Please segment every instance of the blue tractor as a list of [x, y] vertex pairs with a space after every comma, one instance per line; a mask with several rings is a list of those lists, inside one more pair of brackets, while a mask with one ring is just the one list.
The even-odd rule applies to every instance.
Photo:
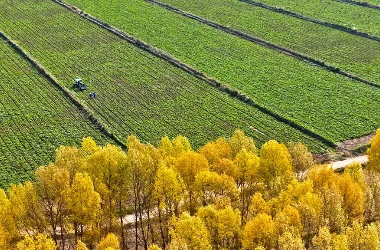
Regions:
[[76, 77], [75, 82], [73, 86], [74, 88], [78, 88], [81, 92], [82, 91], [87, 89], [87, 85], [82, 82], [82, 79], [78, 78], [77, 79]]

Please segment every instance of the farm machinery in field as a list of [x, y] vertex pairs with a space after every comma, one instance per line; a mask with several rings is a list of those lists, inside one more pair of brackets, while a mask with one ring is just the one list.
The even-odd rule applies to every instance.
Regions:
[[81, 92], [82, 91], [87, 89], [87, 85], [82, 82], [82, 79], [78, 78], [77, 78], [73, 81], [75, 81], [73, 86], [74, 88], [78, 88]]

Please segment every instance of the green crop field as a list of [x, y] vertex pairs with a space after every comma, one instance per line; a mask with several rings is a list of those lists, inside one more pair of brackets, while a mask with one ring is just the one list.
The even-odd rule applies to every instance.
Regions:
[[342, 25], [346, 27], [359, 30], [376, 36], [380, 36], [380, 10], [350, 4], [334, 0], [291, 0], [293, 1], [285, 0], [255, 0], [253, 1], [264, 3], [273, 6], [283, 8], [286, 10], [298, 13], [306, 16], [336, 24]]
[[90, 13], [161, 49], [166, 51], [182, 61], [227, 84], [246, 93], [259, 104], [319, 134], [324, 137], [336, 142], [371, 133], [380, 125], [379, 110], [376, 103], [368, 104], [379, 96], [380, 92], [378, 88], [370, 87], [366, 85], [335, 74], [264, 47], [217, 30], [208, 26], [150, 4], [142, 0], [136, 1], [129, 0], [108, 2], [110, 1], [100, 0], [93, 4], [89, 1], [83, 0], [70, 0], [70, 2]]
[[16, 53], [4, 40], [0, 38], [0, 162], [0, 187], [4, 188], [11, 182], [16, 183], [30, 178], [33, 174], [35, 168], [40, 165], [45, 165], [54, 159], [54, 150], [60, 145], [78, 145], [83, 137], [90, 136], [99, 144], [103, 144], [109, 140], [85, 118], [58, 88], [41, 75], [23, 58]]
[[[88, 99], [88, 92], [74, 94], [79, 98], [123, 141], [129, 134], [136, 134], [142, 141], [155, 143], [165, 135], [172, 137], [181, 134], [189, 137], [196, 147], [210, 139], [220, 136], [229, 136], [237, 127], [254, 137], [258, 145], [272, 138], [283, 142], [301, 140], [319, 152], [323, 144], [284, 124], [248, 105], [221, 93], [206, 83], [135, 47], [58, 5], [50, 1], [42, 1], [36, 6], [34, 1], [13, 1], [14, 6], [3, 5], [0, 14], [6, 17], [0, 28], [50, 71], [61, 83], [70, 88], [75, 77], [80, 76], [89, 85], [89, 91], [97, 91], [98, 99]], [[264, 135], [252, 130], [251, 126], [261, 131]]]
[[[182, 10], [221, 24], [233, 28], [262, 39], [319, 60], [366, 79], [380, 84], [380, 76], [379, 72], [380, 64], [380, 42], [351, 34], [342, 31], [317, 24], [278, 13], [235, 0], [194, 0], [190, 1], [176, 0], [161, 0], [160, 2], [165, 3]], [[71, 0], [91, 12], [99, 8], [99, 1], [95, 2], [87, 0]]]
[[[0, 30], [37, 62], [77, 99], [120, 141], [124, 142], [129, 135], [134, 134], [144, 142], [156, 143], [164, 136], [174, 137], [180, 134], [188, 137], [195, 148], [220, 136], [229, 137], [235, 129], [241, 129], [254, 139], [258, 147], [272, 138], [282, 142], [301, 141], [309, 146], [313, 152], [324, 152], [330, 147], [322, 141], [338, 142], [372, 133], [380, 126], [380, 87], [370, 86], [233, 35], [141, 0], [65, 0], [100, 19], [153, 46], [201, 72], [250, 97], [260, 108], [254, 107], [234, 98], [168, 62], [131, 44], [108, 31], [50, 0], [0, 0]], [[8, 44], [0, 39], [0, 175], [2, 179], [0, 187], [32, 177], [32, 170], [39, 165], [45, 165], [53, 159], [55, 148], [59, 145], [78, 145], [82, 137], [91, 136], [100, 144], [111, 141], [75, 106], [65, 94]], [[379, 84], [380, 43], [375, 41], [263, 9], [235, 0], [207, 0], [201, 1], [161, 0], [165, 3], [309, 56]], [[332, 12], [338, 3], [350, 15], [362, 7], [329, 1]], [[73, 79], [81, 77], [88, 86], [88, 91], [80, 92], [73, 88]], [[351, 21], [376, 29], [372, 16], [366, 24], [359, 16]], [[293, 1], [293, 5], [312, 13], [309, 2], [298, 5]], [[89, 92], [97, 92], [97, 99], [89, 99]], [[376, 10], [367, 8], [370, 16]], [[269, 4], [272, 0], [260, 0]]]

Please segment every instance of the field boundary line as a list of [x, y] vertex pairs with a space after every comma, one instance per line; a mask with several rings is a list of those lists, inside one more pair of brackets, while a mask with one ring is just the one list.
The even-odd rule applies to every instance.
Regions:
[[194, 68], [184, 63], [161, 50], [150, 45], [143, 41], [138, 39], [111, 25], [83, 11], [77, 7], [63, 2], [59, 0], [50, 0], [64, 7], [91, 22], [105, 29], [124, 40], [137, 47], [155, 56], [164, 60], [174, 66], [186, 72], [207, 83], [221, 91], [226, 93], [235, 98], [256, 108], [262, 112], [273, 117], [273, 118], [294, 128], [313, 138], [314, 138], [324, 143], [330, 147], [336, 148], [336, 143], [299, 124], [264, 107], [258, 104], [252, 99], [246, 95], [206, 75]]
[[170, 5], [159, 2], [155, 0], [143, 0], [156, 5], [164, 8], [168, 10], [192, 19], [200, 22], [225, 32], [241, 38], [254, 43], [267, 47], [276, 51], [295, 58], [299, 60], [309, 62], [316, 65], [321, 67], [327, 70], [361, 82], [380, 89], [380, 85], [342, 70], [341, 69], [327, 64], [323, 61], [319, 60], [289, 49], [283, 47], [272, 43], [262, 39], [233, 28], [228, 27], [193, 14], [179, 9]]
[[367, 2], [356, 1], [352, 0], [335, 0], [333, 1], [341, 2], [353, 5], [356, 5], [369, 8], [380, 10], [380, 6], [374, 5]]
[[380, 37], [372, 35], [369, 34], [355, 29], [349, 28], [345, 26], [328, 22], [305, 16], [302, 15], [294, 12], [283, 9], [283, 8], [271, 6], [263, 3], [258, 2], [251, 0], [239, 0], [237, 1], [243, 2], [259, 7], [275, 12], [290, 16], [296, 18], [307, 21], [335, 29], [354, 35], [359, 36], [379, 42], [380, 42]]
[[102, 133], [110, 138], [123, 148], [126, 148], [126, 145], [109, 131], [106, 126], [102, 124], [100, 120], [95, 116], [89, 108], [88, 108], [76, 97], [66, 88], [63, 86], [41, 65], [30, 55], [4, 33], [0, 29], [0, 37], [5, 41], [22, 57], [30, 63], [37, 71], [40, 74], [53, 84], [67, 96], [72, 103], [77, 107], [82, 114], [84, 114], [85, 118], [89, 119], [96, 128]]

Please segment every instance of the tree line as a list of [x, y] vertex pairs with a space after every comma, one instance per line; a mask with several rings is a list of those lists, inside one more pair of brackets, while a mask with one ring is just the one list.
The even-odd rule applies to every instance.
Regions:
[[369, 162], [364, 171], [359, 163], [350, 164], [342, 174], [335, 173], [328, 165], [315, 165], [311, 154], [305, 145], [291, 142], [288, 147], [271, 139], [258, 150], [252, 139], [238, 129], [231, 138], [220, 138], [206, 144], [198, 150], [193, 150], [188, 139], [180, 135], [171, 141], [168, 137], [162, 138], [157, 147], [141, 143], [134, 135], [127, 138], [127, 151], [113, 145], [99, 146], [90, 138], [84, 138], [80, 147], [60, 146], [56, 151], [55, 161], [36, 170], [34, 181], [10, 186], [8, 190], [0, 190], [0, 249], [37, 250], [70, 249], [123, 250], [127, 249], [172, 250], [211, 250], [244, 249], [260, 250], [264, 249], [293, 250], [311, 249], [352, 250], [380, 249], [380, 131], [374, 138], [368, 151]]

